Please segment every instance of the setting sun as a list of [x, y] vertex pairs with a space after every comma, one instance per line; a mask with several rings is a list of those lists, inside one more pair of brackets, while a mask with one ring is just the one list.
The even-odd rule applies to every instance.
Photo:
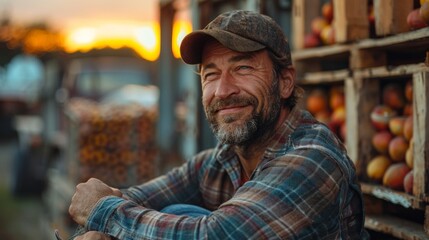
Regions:
[[94, 48], [100, 48], [109, 47], [113, 48], [130, 47], [140, 54], [142, 58], [151, 61], [158, 59], [160, 52], [160, 31], [158, 23], [146, 23], [142, 24], [134, 23], [112, 23], [110, 24], [106, 24], [90, 27], [75, 28], [68, 32], [65, 47], [68, 52], [83, 51], [88, 51]]
[[179, 58], [181, 57], [180, 52], [180, 45], [183, 39], [186, 35], [192, 31], [192, 25], [190, 21], [182, 20], [176, 20], [173, 25], [172, 40], [172, 50], [174, 57]]

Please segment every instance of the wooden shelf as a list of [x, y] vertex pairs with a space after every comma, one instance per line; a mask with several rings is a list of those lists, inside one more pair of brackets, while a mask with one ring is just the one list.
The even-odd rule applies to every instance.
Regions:
[[420, 199], [412, 195], [400, 191], [396, 191], [386, 187], [379, 185], [361, 182], [361, 187], [363, 194], [367, 194], [383, 200], [387, 201], [391, 203], [400, 205], [405, 208], [412, 208], [417, 209], [424, 210], [428, 199]]
[[399, 48], [397, 47], [405, 48], [418, 46], [422, 45], [426, 45], [426, 47], [429, 47], [429, 28], [425, 28], [417, 30], [402, 33], [391, 36], [375, 39], [368, 39], [362, 40], [357, 43], [352, 47], [362, 49], [385, 48]]
[[320, 72], [308, 73], [304, 74], [302, 78], [298, 80], [299, 84], [310, 85], [318, 84], [331, 83], [343, 83], [346, 78], [351, 77], [351, 73], [352, 72], [347, 69], [343, 69], [345, 70], [328, 71], [324, 72]]
[[370, 68], [366, 69], [356, 70], [353, 73], [354, 77], [361, 78], [376, 78], [393, 77], [411, 75], [415, 73], [423, 72], [425, 71], [429, 71], [429, 66], [428, 66], [423, 63], [419, 63], [421, 64], [411, 64], [396, 66], [386, 66]]
[[387, 234], [401, 239], [410, 240], [418, 240], [429, 239], [429, 235], [426, 234], [423, 228], [423, 225], [419, 224], [406, 220], [392, 216], [384, 215], [386, 214], [380, 215], [373, 215], [367, 214], [365, 220], [365, 228], [375, 231]]
[[308, 59], [313, 59], [311, 60], [317, 59], [333, 57], [340, 56], [348, 56], [351, 48], [350, 45], [345, 45], [335, 44], [337, 45], [327, 46], [323, 46], [314, 48], [310, 48], [292, 52], [292, 59], [295, 61], [303, 60]]

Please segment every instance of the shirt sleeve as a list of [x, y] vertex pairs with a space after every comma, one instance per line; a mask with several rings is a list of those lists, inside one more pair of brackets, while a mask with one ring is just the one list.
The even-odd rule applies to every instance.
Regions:
[[[161, 213], [143, 206], [135, 202], [126, 200], [116, 197], [106, 197], [99, 201], [89, 218], [87, 224], [87, 229], [104, 232], [119, 239], [337, 239], [340, 235], [340, 188], [346, 187], [343, 174], [333, 159], [319, 151], [305, 151], [301, 150], [269, 162], [252, 179], [239, 188], [235, 195], [208, 216], [194, 218]], [[172, 193], [157, 195], [146, 206], [153, 205], [154, 200], [165, 201], [163, 197], [172, 197], [176, 191], [172, 189]], [[168, 181], [168, 177], [164, 181], [174, 184]]]
[[126, 199], [130, 200], [142, 206], [156, 210], [159, 210], [169, 205], [177, 203], [186, 203], [190, 204], [201, 205], [201, 195], [198, 189], [198, 174], [205, 156], [209, 152], [203, 152], [198, 155], [182, 165], [182, 166], [175, 168], [169, 172], [167, 174], [154, 179], [148, 182], [122, 191]]

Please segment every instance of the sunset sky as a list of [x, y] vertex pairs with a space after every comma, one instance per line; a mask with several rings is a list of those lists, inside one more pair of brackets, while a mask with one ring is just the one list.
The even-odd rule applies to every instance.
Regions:
[[76, 27], [76, 25], [89, 24], [93, 22], [134, 21], [138, 22], [153, 21], [157, 21], [159, 17], [158, 4], [158, 0], [127, 0], [123, 1], [113, 0], [0, 0], [0, 14], [8, 13], [13, 22], [26, 23], [36, 21], [41, 21], [46, 22], [53, 27], [58, 28], [64, 28]]

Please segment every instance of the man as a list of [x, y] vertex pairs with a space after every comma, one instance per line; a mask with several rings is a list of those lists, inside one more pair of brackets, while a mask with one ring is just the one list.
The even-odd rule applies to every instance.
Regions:
[[100, 237], [111, 236], [118, 239], [365, 239], [363, 203], [353, 164], [349, 159], [342, 144], [326, 126], [318, 122], [306, 111], [296, 106], [300, 93], [299, 88], [295, 87], [295, 71], [292, 66], [289, 45], [281, 29], [271, 18], [254, 12], [238, 10], [221, 14], [202, 30], [196, 31], [185, 37], [181, 46], [182, 59], [189, 64], [199, 64], [199, 72], [201, 76], [202, 100], [206, 115], [219, 142], [216, 148], [201, 152], [182, 166], [152, 181], [121, 191], [111, 188], [98, 180], [92, 179], [77, 186], [69, 211], [75, 221], [90, 231], [78, 239], [91, 239], [90, 235]]

